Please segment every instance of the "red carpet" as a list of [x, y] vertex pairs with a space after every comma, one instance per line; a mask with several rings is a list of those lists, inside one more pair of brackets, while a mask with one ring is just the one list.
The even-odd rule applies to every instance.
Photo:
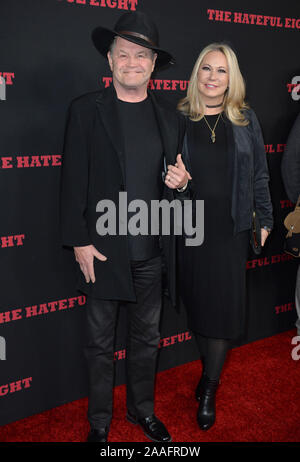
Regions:
[[[197, 403], [194, 398], [194, 390], [200, 376], [200, 362], [196, 361], [159, 373], [157, 377], [156, 394], [156, 414], [166, 424], [174, 442], [300, 442], [300, 360], [293, 360], [291, 356], [292, 349], [291, 340], [296, 334], [296, 329], [287, 332], [237, 348], [231, 351], [223, 371], [222, 382], [217, 395], [217, 418], [215, 426], [207, 432], [203, 432], [198, 429], [196, 421]], [[82, 399], [5, 426], [0, 428], [0, 442], [84, 442], [89, 428], [86, 417], [87, 399]], [[125, 420], [125, 385], [115, 388], [114, 414], [109, 437], [110, 442], [149, 442], [140, 429]]]

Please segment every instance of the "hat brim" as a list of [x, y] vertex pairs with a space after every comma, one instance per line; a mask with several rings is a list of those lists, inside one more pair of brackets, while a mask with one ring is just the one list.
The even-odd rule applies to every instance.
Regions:
[[115, 37], [118, 36], [123, 38], [131, 42], [153, 50], [157, 55], [155, 67], [156, 69], [160, 69], [170, 64], [174, 64], [175, 61], [172, 55], [158, 47], [154, 47], [145, 40], [141, 38], [118, 33], [120, 32], [112, 30], [99, 26], [93, 30], [91, 37], [94, 44], [97, 50], [106, 58], [111, 44]]

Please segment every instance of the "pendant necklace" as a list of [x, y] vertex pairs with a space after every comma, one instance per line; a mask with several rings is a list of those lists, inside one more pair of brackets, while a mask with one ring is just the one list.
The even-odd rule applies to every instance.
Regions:
[[216, 139], [215, 130], [221, 115], [221, 113], [219, 113], [219, 115], [213, 128], [214, 129], [212, 129], [205, 116], [204, 114], [203, 116], [205, 121], [207, 125], [211, 132], [211, 140], [214, 144]]

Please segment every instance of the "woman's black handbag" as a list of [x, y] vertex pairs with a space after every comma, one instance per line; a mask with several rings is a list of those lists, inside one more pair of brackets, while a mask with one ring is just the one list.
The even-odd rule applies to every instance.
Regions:
[[261, 228], [259, 219], [255, 209], [253, 209], [252, 218], [252, 224], [250, 236], [250, 242], [253, 250], [256, 255], [260, 254], [262, 249], [261, 244]]
[[284, 251], [289, 254], [295, 257], [300, 258], [300, 195], [299, 195], [294, 211], [290, 212], [286, 217], [284, 221], [284, 225], [288, 231], [287, 236], [286, 234], [284, 245]]

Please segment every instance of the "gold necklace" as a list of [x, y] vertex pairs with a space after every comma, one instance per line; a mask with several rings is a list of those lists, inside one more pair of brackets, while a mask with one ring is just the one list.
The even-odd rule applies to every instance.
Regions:
[[219, 115], [217, 119], [213, 129], [212, 129], [207, 120], [204, 114], [203, 116], [205, 121], [207, 125], [211, 132], [211, 139], [214, 144], [216, 139], [215, 130], [221, 115], [221, 113], [219, 113]]

